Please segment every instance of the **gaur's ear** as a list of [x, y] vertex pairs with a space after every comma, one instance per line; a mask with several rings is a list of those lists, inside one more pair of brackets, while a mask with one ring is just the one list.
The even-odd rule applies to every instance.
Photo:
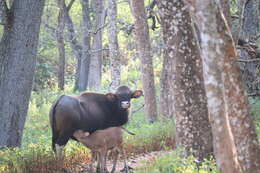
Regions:
[[143, 95], [143, 91], [141, 90], [137, 90], [133, 92], [131, 96], [131, 98], [138, 98]]
[[116, 99], [116, 95], [111, 93], [107, 93], [106, 96], [110, 101], [115, 101]]

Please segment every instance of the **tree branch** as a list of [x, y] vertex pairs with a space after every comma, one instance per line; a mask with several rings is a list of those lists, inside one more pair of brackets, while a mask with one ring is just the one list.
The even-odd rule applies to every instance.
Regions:
[[253, 62], [260, 61], [260, 58], [256, 58], [252, 59], [238, 59], [238, 62]]
[[69, 12], [72, 6], [75, 1], [76, 0], [71, 0], [67, 7], [67, 9]]
[[[82, 57], [82, 46], [78, 43], [75, 30], [74, 27], [74, 25], [70, 16], [69, 17], [69, 12], [64, 0], [59, 0], [58, 3], [60, 10], [60, 12], [64, 14], [64, 20], [65, 20], [68, 32], [68, 37], [70, 45], [76, 58], [79, 59]], [[74, 1], [75, 0], [71, 0], [71, 5]]]

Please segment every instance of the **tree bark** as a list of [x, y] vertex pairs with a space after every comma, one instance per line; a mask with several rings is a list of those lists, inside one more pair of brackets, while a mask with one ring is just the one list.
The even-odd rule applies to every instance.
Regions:
[[58, 16], [58, 26], [56, 32], [57, 43], [59, 55], [58, 68], [59, 66], [58, 73], [58, 88], [62, 90], [64, 90], [64, 85], [65, 67], [65, 53], [64, 36], [63, 38], [64, 32], [65, 23], [64, 18], [64, 12], [63, 14], [61, 9]]
[[102, 34], [105, 16], [105, 12], [104, 7], [103, 0], [95, 0], [91, 3], [93, 3], [93, 9], [95, 9], [95, 13], [94, 30], [92, 47], [91, 52], [91, 57], [90, 64], [89, 75], [88, 88], [92, 90], [100, 90], [101, 82], [102, 61]]
[[82, 10], [83, 19], [82, 28], [83, 37], [82, 44], [82, 55], [80, 65], [80, 72], [78, 84], [78, 89], [79, 91], [83, 91], [86, 90], [88, 83], [88, 77], [90, 65], [90, 56], [91, 58], [90, 51], [90, 27], [91, 29], [90, 15], [89, 17], [90, 11], [89, 4], [89, 0], [81, 0]]
[[[165, 47], [164, 51], [163, 60], [163, 64], [161, 73], [160, 84], [160, 113], [163, 117], [171, 119], [175, 118], [174, 117], [174, 109], [172, 105], [174, 98], [173, 100], [173, 96], [170, 91], [170, 82], [169, 78], [171, 74], [170, 73], [170, 57]], [[165, 27], [163, 27], [163, 39], [166, 40], [167, 38], [167, 31]], [[163, 19], [163, 22], [167, 20], [165, 19]]]
[[218, 10], [216, 15], [217, 21], [217, 29], [219, 34], [223, 41], [220, 45], [220, 50], [223, 50], [223, 53], [222, 57], [224, 61], [224, 67], [223, 71], [225, 92], [225, 97], [228, 108], [228, 112], [231, 129], [233, 134], [238, 156], [238, 160], [240, 163], [243, 173], [255, 173], [260, 172], [260, 153], [258, 147], [258, 142], [256, 133], [254, 125], [250, 111], [249, 106], [247, 95], [243, 83], [242, 78], [239, 67], [237, 63], [237, 56], [235, 47], [232, 38], [230, 31], [221, 15], [220, 9]]
[[211, 127], [209, 123], [206, 96], [202, 68], [202, 64], [198, 44], [195, 35], [195, 30], [193, 26], [188, 8], [185, 8], [185, 4], [183, 0], [174, 0], [170, 2], [166, 0], [160, 0], [158, 4], [163, 30], [163, 37], [165, 42], [167, 55], [169, 56], [168, 60], [169, 66], [169, 74], [168, 79], [170, 83], [169, 88], [170, 94], [173, 98], [171, 99], [172, 103], [169, 103], [171, 107], [174, 107], [176, 120], [176, 140], [177, 146], [181, 146], [185, 148], [187, 154], [189, 154], [191, 149], [194, 155], [201, 161], [212, 154], [213, 150]]
[[214, 153], [217, 161], [217, 165], [220, 169], [220, 173], [242, 173], [238, 160], [235, 145], [228, 118], [227, 106], [225, 100], [224, 89], [224, 85], [222, 79], [223, 63], [219, 57], [223, 56], [221, 51], [215, 51], [219, 49], [220, 44], [219, 37], [217, 31], [217, 25], [216, 18], [214, 14], [216, 14], [215, 5], [212, 1], [202, 0], [204, 1], [196, 1], [196, 14], [200, 23], [201, 41], [203, 65], [204, 69], [204, 76], [208, 106], [209, 116], [212, 127], [214, 149]]
[[230, 32], [224, 20], [221, 15], [220, 4], [215, 4], [211, 1], [202, 0], [204, 1], [196, 1], [196, 14], [200, 22], [200, 26], [203, 57], [204, 75], [208, 101], [208, 107], [212, 124], [214, 140], [214, 152], [217, 160], [217, 164], [220, 169], [220, 172], [239, 173], [237, 172], [250, 173], [259, 173], [259, 158], [258, 143], [249, 110], [245, 91], [242, 86], [241, 78], [237, 63], [237, 59], [235, 49]]
[[108, 31], [109, 49], [109, 55], [111, 71], [111, 87], [110, 87], [112, 91], [117, 89], [116, 88], [120, 85], [121, 76], [120, 75], [121, 71], [120, 69], [121, 65], [120, 58], [120, 54], [118, 45], [117, 30], [117, 7], [116, 0], [108, 0], [108, 22], [109, 20]]
[[1, 121], [0, 126], [0, 147], [13, 147], [20, 146], [23, 132], [24, 125], [28, 108], [29, 100], [32, 87], [32, 83], [35, 70], [37, 49], [39, 31], [40, 29], [41, 17], [44, 5], [44, 0], [22, 0], [24, 1], [15, 0], [12, 5], [11, 9], [6, 13], [7, 19], [6, 24], [4, 27], [4, 32], [0, 44], [0, 117]]
[[153, 63], [151, 53], [151, 49], [149, 31], [148, 25], [147, 23], [145, 9], [144, 4], [144, 0], [132, 0], [132, 12], [134, 16], [135, 22], [135, 38], [137, 42], [137, 48], [139, 56], [141, 60], [141, 67], [143, 84], [144, 96], [144, 101], [145, 105], [144, 107], [146, 116], [146, 120], [149, 122], [153, 122], [157, 120], [156, 96], [155, 92], [154, 81]]

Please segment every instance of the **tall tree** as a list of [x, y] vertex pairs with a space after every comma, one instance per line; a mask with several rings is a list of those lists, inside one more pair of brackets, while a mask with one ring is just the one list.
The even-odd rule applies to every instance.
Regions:
[[117, 7], [116, 0], [108, 0], [108, 23], [109, 21], [108, 27], [108, 31], [109, 49], [109, 55], [111, 71], [111, 89], [114, 90], [120, 85], [120, 78], [121, 80], [120, 72], [121, 74], [120, 69], [121, 65], [120, 64], [120, 54], [118, 45], [117, 30]]
[[[171, 76], [171, 70], [170, 57], [165, 47], [164, 51], [163, 60], [163, 64], [160, 79], [160, 113], [163, 117], [168, 118], [174, 118], [174, 108], [172, 105], [174, 98], [173, 100], [173, 96], [170, 91], [170, 81], [169, 77]], [[164, 40], [166, 40], [167, 36], [166, 31], [162, 31], [166, 34], [162, 35], [164, 36]], [[163, 19], [163, 24], [166, 20], [167, 19]], [[166, 28], [164, 27], [163, 27], [164, 29]]]
[[58, 20], [58, 24], [56, 32], [57, 46], [58, 46], [59, 58], [58, 65], [59, 63], [58, 76], [58, 89], [59, 87], [62, 91], [64, 89], [64, 85], [65, 67], [65, 51], [64, 34], [64, 26], [65, 28], [64, 14], [62, 10], [59, 11]]
[[99, 90], [101, 85], [101, 81], [102, 61], [102, 35], [104, 24], [105, 19], [104, 0], [93, 0], [92, 3], [92, 4], [94, 11], [95, 16], [94, 18], [93, 31], [94, 29], [93, 36], [93, 40], [91, 52], [91, 56], [89, 73], [88, 88], [94, 90]]
[[168, 59], [168, 63], [169, 77], [168, 75], [170, 95], [174, 98], [170, 104], [171, 107], [174, 107], [176, 122], [176, 138], [177, 146], [182, 146], [186, 149], [186, 153], [189, 153], [192, 148], [195, 156], [201, 161], [212, 154], [213, 150], [211, 127], [209, 123], [207, 105], [202, 68], [202, 64], [199, 47], [195, 36], [195, 32], [188, 8], [185, 8], [185, 4], [183, 0], [175, 0], [171, 1], [163, 0], [159, 0], [158, 4], [163, 30], [163, 36], [166, 47], [166, 58]]
[[90, 68], [90, 60], [91, 56], [90, 52], [91, 42], [90, 44], [91, 37], [90, 30], [91, 30], [90, 11], [89, 3], [90, 4], [89, 0], [81, 0], [82, 10], [82, 14], [83, 18], [82, 23], [82, 54], [80, 66], [80, 74], [78, 84], [79, 88], [78, 89], [79, 91], [83, 91], [86, 90], [88, 83], [89, 76], [88, 78], [88, 76]]
[[216, 4], [208, 0], [201, 1], [196, 1], [196, 14], [200, 23], [201, 38], [203, 57], [204, 75], [208, 101], [208, 107], [210, 114], [210, 118], [212, 123], [214, 140], [214, 152], [217, 160], [217, 164], [221, 172], [227, 172], [234, 173], [236, 172], [255, 173], [259, 172], [259, 155], [258, 143], [248, 104], [247, 97], [243, 88], [239, 69], [236, 62], [237, 60], [235, 49], [230, 32], [225, 21], [222, 17], [220, 8], [220, 4]]
[[146, 15], [144, 4], [144, 0], [132, 0], [131, 2], [133, 15], [135, 19], [134, 28], [135, 26], [135, 38], [137, 42], [137, 47], [139, 56], [141, 60], [141, 65], [142, 77], [145, 103], [145, 110], [146, 118], [148, 122], [153, 122], [157, 120], [157, 119], [156, 96], [154, 82], [154, 75], [152, 58], [151, 53], [151, 49], [149, 31]]
[[39, 31], [40, 29], [41, 17], [44, 5], [44, 0], [22, 0], [24, 1], [14, 0], [9, 10], [4, 0], [0, 1], [5, 4], [4, 8], [6, 19], [6, 23], [4, 27], [4, 32], [0, 44], [0, 117], [1, 121], [0, 126], [0, 147], [6, 146], [11, 147], [20, 146], [22, 137], [25, 120], [28, 108], [29, 100], [32, 87], [32, 83], [35, 70], [37, 49]]
[[74, 24], [69, 14], [69, 12], [75, 0], [71, 0], [69, 4], [67, 5], [65, 4], [65, 0], [58, 0], [58, 4], [61, 12], [64, 13], [64, 16], [67, 29], [67, 35], [69, 42], [70, 46], [77, 61], [74, 90], [82, 91], [86, 90], [87, 86], [88, 76], [90, 62], [89, 51], [90, 53], [89, 46], [89, 27], [88, 22], [89, 16], [85, 16], [90, 14], [88, 12], [89, 9], [87, 8], [88, 4], [87, 0], [82, 0], [81, 2], [82, 6], [83, 20], [83, 47], [78, 40], [77, 34], [74, 27]]
[[223, 63], [218, 59], [221, 55], [221, 51], [217, 51], [219, 47], [217, 29], [217, 25], [215, 15], [211, 15], [217, 11], [215, 11], [213, 2], [210, 0], [204, 0], [202, 1], [195, 1], [196, 11], [197, 16], [200, 24], [202, 55], [204, 71], [204, 76], [206, 92], [208, 103], [208, 109], [210, 117], [209, 116], [212, 127], [212, 130], [214, 142], [214, 153], [217, 161], [217, 165], [220, 169], [221, 173], [229, 172], [230, 173], [240, 173], [241, 171], [237, 156], [234, 140], [231, 131], [226, 108], [224, 97], [224, 85], [222, 79], [222, 71]]

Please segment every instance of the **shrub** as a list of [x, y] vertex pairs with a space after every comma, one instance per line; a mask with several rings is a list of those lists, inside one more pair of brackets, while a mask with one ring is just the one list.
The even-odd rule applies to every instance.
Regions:
[[182, 151], [180, 150], [176, 150], [167, 154], [149, 162], [144, 162], [145, 167], [144, 165], [142, 168], [137, 168], [137, 173], [210, 173], [218, 173], [215, 163], [214, 159], [210, 158], [210, 159], [204, 161], [200, 166], [199, 168], [197, 164], [196, 163], [196, 159], [192, 156], [184, 157], [180, 156], [182, 155]]

